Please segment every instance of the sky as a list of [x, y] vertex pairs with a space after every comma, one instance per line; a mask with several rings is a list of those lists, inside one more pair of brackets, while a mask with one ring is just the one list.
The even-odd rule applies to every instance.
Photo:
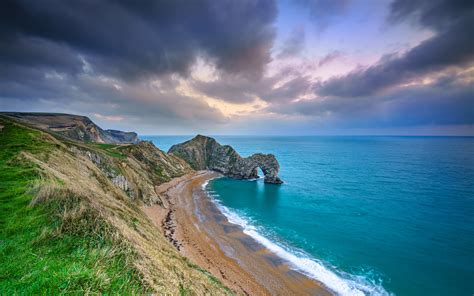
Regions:
[[188, 0], [181, 1], [71, 0], [5, 0], [0, 2], [0, 111], [58, 112], [86, 115], [102, 127], [135, 131], [143, 135], [207, 134], [218, 135], [474, 135], [474, 1], [464, 0]]

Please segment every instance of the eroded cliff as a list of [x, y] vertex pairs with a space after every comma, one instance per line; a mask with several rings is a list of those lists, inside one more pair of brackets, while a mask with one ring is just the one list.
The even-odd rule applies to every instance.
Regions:
[[233, 178], [242, 179], [252, 179], [258, 177], [258, 167], [264, 172], [264, 181], [267, 183], [279, 184], [283, 183], [278, 174], [280, 167], [278, 162], [274, 155], [258, 153], [246, 158], [241, 157], [230, 145], [220, 145], [214, 138], [199, 135], [190, 140], [180, 144], [173, 145], [168, 152], [177, 156], [185, 160], [196, 170], [203, 170], [207, 169], [216, 171]]
[[73, 140], [85, 142], [89, 142], [115, 144], [136, 144], [139, 140], [137, 134], [134, 132], [127, 132], [115, 130], [104, 130], [97, 125], [87, 117], [85, 116], [57, 113], [41, 113], [19, 112], [5, 112], [0, 114], [23, 124], [46, 131], [50, 132], [63, 137]]

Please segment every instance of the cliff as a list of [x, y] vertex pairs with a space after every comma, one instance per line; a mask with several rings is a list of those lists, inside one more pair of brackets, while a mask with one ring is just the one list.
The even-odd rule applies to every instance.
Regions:
[[258, 168], [261, 168], [264, 174], [264, 180], [266, 183], [281, 184], [282, 182], [278, 175], [280, 166], [274, 155], [258, 153], [246, 158], [241, 157], [231, 146], [225, 145], [220, 145], [214, 138], [199, 135], [194, 138], [181, 144], [174, 145], [169, 149], [168, 153], [173, 154], [185, 160], [196, 170], [203, 170], [207, 169], [216, 171], [233, 178], [242, 179], [252, 179], [258, 177]]
[[135, 132], [126, 132], [114, 130], [104, 130], [98, 126], [87, 117], [83, 116], [57, 113], [34, 113], [12, 112], [6, 112], [1, 114], [26, 125], [56, 134], [72, 140], [86, 142], [90, 142], [114, 144], [121, 144], [138, 143], [139, 139]]
[[[162, 199], [156, 189], [160, 184], [193, 171], [189, 164], [176, 156], [165, 153], [149, 142], [126, 145], [105, 144], [101, 130], [84, 117], [72, 115], [10, 115], [0, 115], [0, 255], [2, 262], [0, 269], [0, 294], [12, 295], [17, 294], [115, 294], [119, 291], [126, 295], [224, 295], [232, 293], [206, 271], [191, 263], [174, 248], [142, 210], [144, 205], [163, 204]], [[57, 127], [65, 122], [69, 127]], [[99, 143], [88, 141], [98, 139]]]

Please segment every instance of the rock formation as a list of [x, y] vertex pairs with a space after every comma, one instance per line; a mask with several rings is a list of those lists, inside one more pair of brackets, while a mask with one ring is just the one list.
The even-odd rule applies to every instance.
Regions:
[[233, 178], [242, 179], [252, 179], [258, 177], [258, 168], [261, 168], [264, 174], [264, 180], [266, 183], [281, 184], [282, 182], [278, 176], [279, 168], [279, 164], [274, 155], [258, 153], [246, 158], [241, 157], [231, 146], [225, 145], [220, 145], [214, 138], [199, 135], [194, 138], [186, 142], [172, 146], [168, 152], [184, 159], [196, 170], [203, 170], [207, 169], [216, 171]]
[[126, 132], [117, 130], [113, 130], [109, 129], [104, 131], [107, 135], [106, 137], [112, 141], [114, 143], [131, 143], [135, 144], [139, 142], [138, 135], [134, 132]]
[[107, 150], [88, 145], [75, 145], [72, 142], [68, 148], [69, 152], [78, 157], [82, 156], [91, 161], [101, 172], [105, 176], [116, 186], [126, 193], [132, 200], [139, 200], [148, 205], [158, 204], [162, 204], [162, 197], [157, 194], [155, 187], [172, 179], [193, 171], [189, 164], [182, 159], [173, 155], [163, 152], [152, 143], [147, 141], [142, 141], [137, 144], [132, 145], [116, 146]]
[[15, 112], [6, 112], [1, 114], [26, 125], [53, 133], [69, 139], [84, 142], [90, 142], [114, 144], [135, 144], [139, 142], [138, 135], [134, 132], [126, 132], [114, 130], [104, 130], [98, 126], [87, 117], [83, 116], [57, 113], [37, 113]]

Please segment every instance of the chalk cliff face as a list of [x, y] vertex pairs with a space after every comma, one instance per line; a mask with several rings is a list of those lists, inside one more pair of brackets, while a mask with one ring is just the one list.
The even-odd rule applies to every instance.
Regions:
[[139, 139], [135, 132], [126, 132], [114, 130], [104, 130], [98, 126], [87, 117], [77, 115], [54, 113], [35, 113], [14, 112], [0, 113], [17, 121], [28, 125], [32, 127], [55, 133], [56, 134], [77, 141], [116, 144], [123, 144], [138, 143]]
[[205, 136], [199, 135], [192, 139], [183, 143], [172, 146], [168, 152], [184, 159], [196, 170], [201, 170], [208, 169], [216, 171], [233, 178], [242, 179], [250, 179], [258, 177], [258, 168], [261, 168], [264, 174], [264, 181], [267, 183], [281, 184], [282, 182], [278, 176], [279, 168], [279, 164], [274, 155], [258, 153], [246, 158], [241, 157], [231, 146], [225, 145], [220, 145], [215, 139]]

